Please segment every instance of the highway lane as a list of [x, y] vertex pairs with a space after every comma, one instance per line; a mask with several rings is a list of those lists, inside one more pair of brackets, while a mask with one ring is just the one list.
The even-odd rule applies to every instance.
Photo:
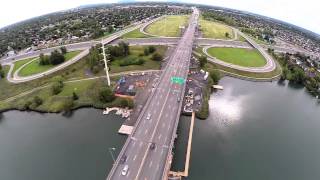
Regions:
[[[185, 84], [180, 85], [171, 83], [171, 77], [176, 76], [186, 78], [189, 70], [189, 63], [191, 56], [194, 34], [197, 23], [193, 23], [198, 19], [198, 11], [195, 10], [195, 12], [191, 18], [188, 28], [172, 56], [170, 58], [167, 66], [162, 74], [159, 82], [153, 93], [144, 108], [137, 122], [136, 127], [133, 132], [128, 138], [116, 162], [107, 179], [161, 179], [167, 163], [168, 154], [171, 153], [173, 141], [175, 135], [177, 120], [180, 115], [181, 103], [178, 99], [184, 95]], [[119, 160], [123, 155], [127, 156], [126, 164], [129, 165], [129, 170], [126, 176], [121, 175], [121, 171], [124, 166], [124, 164], [119, 164]], [[150, 150], [151, 142], [156, 144], [155, 150]], [[146, 119], [149, 114], [151, 115], [151, 119]]]

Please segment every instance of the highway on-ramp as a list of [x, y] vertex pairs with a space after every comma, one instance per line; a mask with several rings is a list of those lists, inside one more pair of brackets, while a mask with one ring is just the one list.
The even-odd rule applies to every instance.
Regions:
[[[148, 180], [161, 179], [166, 176], [168, 162], [168, 158], [171, 154], [172, 149], [180, 114], [182, 101], [180, 101], [184, 95], [185, 87], [185, 83], [176, 83], [172, 81], [173, 77], [181, 78], [185, 80], [188, 74], [190, 61], [194, 39], [194, 35], [197, 24], [199, 13], [197, 9], [195, 9], [189, 21], [189, 25], [171, 57], [159, 80], [147, 102], [139, 117], [133, 133], [129, 136], [112, 169], [107, 179], [114, 179], [118, 180], [122, 179], [139, 180]], [[126, 164], [129, 167], [128, 172], [124, 175], [122, 175], [122, 171]], [[120, 161], [122, 157], [126, 157], [126, 161], [122, 163]], [[154, 142], [155, 148], [151, 147]]]

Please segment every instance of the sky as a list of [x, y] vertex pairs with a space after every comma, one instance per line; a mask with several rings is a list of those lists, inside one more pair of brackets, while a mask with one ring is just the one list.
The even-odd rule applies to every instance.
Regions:
[[[250, 12], [270, 17], [294, 24], [317, 33], [320, 34], [320, 22], [319, 13], [320, 1], [314, 0], [243, 0], [173, 0], [176, 2], [183, 2], [194, 3], [218, 6], [240, 10], [244, 10]], [[120, 0], [30, 0], [26, 1], [18, 0], [4, 0], [0, 8], [0, 28], [23, 20], [53, 12], [73, 8], [82, 5], [101, 3], [116, 3]], [[167, 0], [150, 0], [153, 1], [169, 1]], [[135, 0], [139, 2], [143, 0]], [[121, 0], [122, 1], [129, 1], [127, 0]]]

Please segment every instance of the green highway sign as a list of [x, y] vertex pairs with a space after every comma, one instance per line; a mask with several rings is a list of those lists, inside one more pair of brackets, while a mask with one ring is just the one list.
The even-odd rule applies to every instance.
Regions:
[[175, 77], [171, 77], [171, 82], [173, 83], [180, 84], [180, 85], [185, 83], [185, 79], [181, 77], [177, 77], [173, 76]]

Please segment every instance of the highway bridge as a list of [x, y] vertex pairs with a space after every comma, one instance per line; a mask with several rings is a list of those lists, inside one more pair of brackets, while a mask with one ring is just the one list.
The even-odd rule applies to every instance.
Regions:
[[[198, 10], [194, 8], [193, 14], [190, 16], [189, 25], [171, 57], [160, 78], [158, 83], [155, 87], [139, 117], [132, 133], [127, 139], [114, 165], [107, 178], [109, 180], [117, 179], [144, 180], [165, 179], [167, 178], [167, 174], [170, 167], [173, 146], [181, 110], [182, 103], [181, 99], [183, 98], [185, 89], [185, 80], [188, 74], [195, 31], [197, 26], [199, 14]], [[182, 79], [181, 83], [177, 83], [172, 80], [173, 78]], [[122, 174], [122, 170], [127, 164], [128, 168], [126, 173]]]

